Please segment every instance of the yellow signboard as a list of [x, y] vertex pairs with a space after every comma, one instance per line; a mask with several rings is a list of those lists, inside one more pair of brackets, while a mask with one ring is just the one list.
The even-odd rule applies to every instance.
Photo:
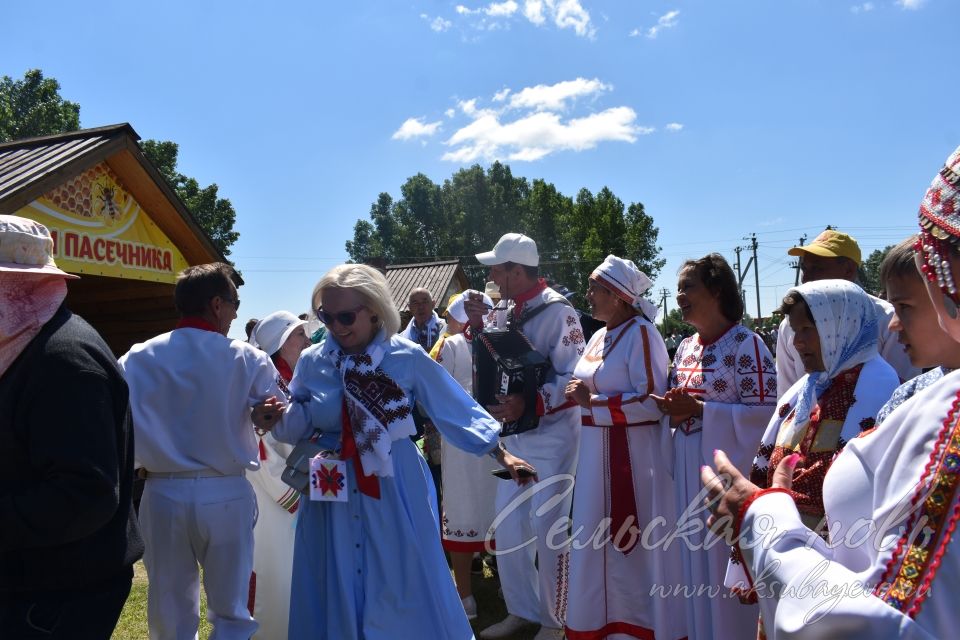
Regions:
[[174, 283], [177, 273], [188, 266], [182, 254], [148, 216], [106, 163], [101, 163], [49, 191], [18, 211], [17, 215], [39, 221], [50, 229], [55, 245], [55, 259], [61, 269], [73, 273]]

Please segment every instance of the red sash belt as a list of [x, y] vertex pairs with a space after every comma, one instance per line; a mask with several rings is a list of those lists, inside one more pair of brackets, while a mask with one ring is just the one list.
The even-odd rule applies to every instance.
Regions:
[[357, 486], [361, 493], [375, 499], [380, 499], [380, 484], [377, 476], [364, 474], [361, 460], [356, 445], [347, 409], [346, 401], [344, 399], [342, 410], [342, 439], [341, 460], [353, 460]]
[[626, 533], [618, 537], [624, 525], [632, 515], [633, 526], [639, 528], [633, 479], [629, 451], [629, 446], [626, 429], [615, 427], [609, 430], [610, 439], [609, 456], [611, 508], [611, 532], [615, 548], [626, 555], [636, 546], [640, 536]]

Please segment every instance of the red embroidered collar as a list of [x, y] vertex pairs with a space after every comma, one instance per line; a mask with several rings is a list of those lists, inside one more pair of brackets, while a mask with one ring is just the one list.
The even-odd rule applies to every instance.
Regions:
[[209, 331], [220, 334], [219, 330], [206, 320], [197, 316], [187, 316], [180, 319], [175, 327], [176, 329], [191, 328]]
[[515, 304], [514, 313], [517, 317], [522, 310], [524, 303], [534, 298], [542, 293], [547, 287], [547, 281], [543, 278], [539, 278], [537, 284], [526, 291], [518, 295], [513, 298]]

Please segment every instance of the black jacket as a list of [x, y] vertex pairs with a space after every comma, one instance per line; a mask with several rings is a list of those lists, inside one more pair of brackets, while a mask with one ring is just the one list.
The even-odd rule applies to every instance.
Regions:
[[131, 501], [133, 478], [133, 444], [128, 389], [114, 356], [94, 328], [62, 306], [0, 379], [0, 589], [0, 593], [32, 590], [85, 588], [116, 576], [142, 556], [143, 546]]

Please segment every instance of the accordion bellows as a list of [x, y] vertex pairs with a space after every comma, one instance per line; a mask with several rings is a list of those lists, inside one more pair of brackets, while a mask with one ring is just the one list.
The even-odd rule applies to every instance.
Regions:
[[525, 413], [516, 421], [502, 423], [501, 437], [526, 432], [539, 426], [537, 411], [537, 390], [543, 383], [550, 365], [548, 360], [534, 348], [527, 338], [517, 330], [491, 329], [484, 329], [473, 341], [473, 374], [475, 399], [483, 406], [497, 404], [496, 395], [520, 393], [525, 397]]

